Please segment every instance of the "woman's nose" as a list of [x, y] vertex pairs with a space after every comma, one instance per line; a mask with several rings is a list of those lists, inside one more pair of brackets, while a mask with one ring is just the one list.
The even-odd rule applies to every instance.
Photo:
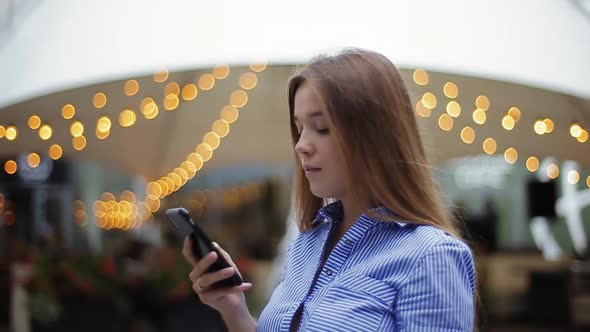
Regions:
[[304, 135], [301, 135], [298, 141], [295, 146], [295, 151], [300, 155], [304, 155], [308, 156], [313, 154], [314, 150], [313, 146], [309, 139]]

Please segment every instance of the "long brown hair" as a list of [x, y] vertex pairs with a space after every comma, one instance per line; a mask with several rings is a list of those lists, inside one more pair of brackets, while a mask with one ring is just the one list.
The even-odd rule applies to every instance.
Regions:
[[[374, 207], [384, 206], [396, 216], [372, 214], [377, 218], [388, 221], [396, 219], [411, 223], [436, 226], [458, 237], [459, 233], [448, 212], [443, 206], [440, 192], [428, 164], [407, 89], [398, 70], [386, 57], [378, 53], [361, 49], [347, 49], [335, 55], [318, 57], [291, 77], [288, 86], [288, 97], [293, 144], [297, 144], [298, 134], [293, 120], [295, 94], [303, 82], [308, 82], [318, 93], [331, 123], [330, 130], [346, 162], [348, 187], [353, 191], [353, 197]], [[313, 195], [300, 163], [296, 163], [296, 170], [294, 179], [295, 207], [301, 230], [311, 228], [311, 223], [324, 203], [323, 199]]]

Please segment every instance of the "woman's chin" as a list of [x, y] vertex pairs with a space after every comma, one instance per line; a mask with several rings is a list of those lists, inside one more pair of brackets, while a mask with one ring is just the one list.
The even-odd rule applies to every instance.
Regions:
[[333, 197], [330, 193], [325, 190], [322, 190], [319, 188], [310, 187], [310, 189], [313, 195], [319, 198], [325, 199]]

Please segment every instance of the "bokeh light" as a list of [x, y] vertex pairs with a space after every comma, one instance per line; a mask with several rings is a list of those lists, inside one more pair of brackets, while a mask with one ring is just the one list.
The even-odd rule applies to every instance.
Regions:
[[512, 148], [508, 148], [504, 153], [504, 157], [505, 161], [511, 164], [514, 164], [518, 159], [518, 153], [516, 149], [511, 147]]
[[102, 92], [94, 95], [93, 100], [93, 104], [95, 108], [100, 109], [106, 106], [107, 102], [107, 96], [103, 93]]
[[186, 160], [190, 162], [194, 165], [195, 165], [196, 171], [198, 171], [202, 168], [204, 161], [202, 155], [196, 152], [193, 152], [187, 156]]
[[36, 153], [32, 153], [28, 155], [27, 159], [27, 163], [31, 168], [35, 168], [38, 167], [41, 161], [41, 160], [40, 156]]
[[163, 197], [171, 193], [171, 190], [165, 180], [160, 179], [155, 182], [159, 185], [160, 189], [161, 187], [161, 192], [160, 197]]
[[162, 69], [154, 74], [154, 81], [159, 83], [164, 82], [168, 79], [169, 75], [169, 73], [167, 69]]
[[582, 128], [579, 124], [575, 123], [570, 126], [570, 135], [575, 138], [579, 137], [580, 136], [582, 132]]
[[237, 108], [240, 108], [246, 105], [248, 101], [248, 96], [246, 92], [242, 90], [237, 90], [233, 92], [232, 93], [230, 97], [230, 104]]
[[96, 128], [98, 132], [100, 132], [104, 133], [110, 131], [112, 124], [111, 120], [107, 116], [103, 116], [97, 121], [97, 125]]
[[107, 138], [110, 134], [110, 130], [108, 131], [101, 132], [98, 128], [95, 130], [95, 134], [96, 136], [99, 140], [103, 140]]
[[84, 127], [82, 123], [79, 121], [75, 121], [70, 127], [70, 132], [73, 137], [78, 137], [84, 134]]
[[502, 122], [502, 127], [505, 129], [510, 131], [510, 130], [514, 129], [515, 125], [515, 120], [509, 115], [507, 115], [503, 117]]
[[461, 138], [463, 142], [467, 144], [471, 144], [474, 142], [475, 138], [475, 132], [472, 127], [466, 126], [468, 127], [464, 127], [461, 132]]
[[145, 110], [144, 117], [149, 120], [155, 119], [158, 115], [159, 114], [159, 110], [158, 106], [154, 103], [150, 103], [146, 105]]
[[226, 78], [229, 76], [230, 70], [229, 66], [225, 65], [220, 65], [218, 66], [217, 66], [213, 69], [212, 74], [213, 75], [215, 79], [217, 79], [221, 80]]
[[542, 120], [537, 120], [534, 125], [534, 130], [536, 134], [541, 135], [545, 134], [547, 130], [547, 127], [544, 121]]
[[149, 211], [153, 213], [157, 212], [159, 210], [160, 206], [160, 199], [154, 196], [152, 196], [148, 195], [145, 201], [145, 202], [147, 205]]
[[147, 186], [146, 190], [148, 194], [157, 197], [161, 197], [163, 192], [162, 190], [162, 186], [157, 182], [149, 182]]
[[439, 118], [438, 123], [440, 128], [445, 131], [451, 131], [453, 127], [454, 124], [453, 119], [449, 114], [445, 113], [443, 113]]
[[124, 91], [127, 96], [132, 96], [138, 93], [139, 89], [139, 85], [137, 81], [135, 80], [129, 80], [125, 83], [124, 87]]
[[421, 100], [423, 105], [427, 108], [432, 110], [433, 109], [436, 107], [437, 103], [437, 99], [435, 95], [429, 92], [428, 92], [423, 95]]
[[129, 127], [134, 125], [136, 121], [136, 115], [134, 111], [132, 110], [125, 110], [120, 113], [119, 118], [119, 123], [121, 127]]
[[508, 115], [512, 117], [513, 118], [515, 122], [519, 122], [521, 117], [521, 112], [519, 108], [515, 107], [511, 107], [508, 112]]
[[38, 134], [39, 132], [39, 137], [43, 140], [47, 140], [51, 138], [53, 133], [53, 130], [51, 126], [46, 124], [40, 127]]
[[577, 184], [580, 180], [580, 175], [576, 170], [572, 170], [568, 172], [567, 179], [570, 184]]
[[455, 101], [450, 101], [447, 105], [446, 110], [449, 115], [456, 118], [457, 117], [459, 117], [461, 113], [461, 107], [459, 103]]
[[494, 138], [486, 138], [483, 143], [483, 148], [484, 152], [490, 155], [494, 154], [496, 152], [497, 148], [497, 144]]
[[546, 127], [545, 132], [546, 133], [552, 133], [554, 129], [554, 123], [551, 119], [548, 118], [543, 120], [543, 123], [544, 121]]
[[178, 96], [180, 93], [180, 87], [178, 83], [174, 82], [171, 82], [167, 84], [164, 89], [164, 97], [167, 98], [171, 95]]
[[474, 122], [480, 125], [484, 124], [485, 123], [487, 119], [487, 115], [485, 111], [481, 109], [477, 109], [473, 112], [472, 117]]
[[207, 144], [214, 150], [218, 148], [220, 144], [220, 137], [214, 132], [208, 132], [204, 135], [203, 140], [203, 142]]
[[413, 74], [413, 78], [415, 83], [418, 85], [424, 86], [428, 84], [429, 82], [429, 76], [427, 72], [425, 70], [421, 69], [416, 69]]
[[179, 167], [178, 167], [173, 170], [173, 172], [176, 174], [181, 177], [182, 183], [181, 181], [181, 186], [184, 186], [188, 180], [188, 173], [183, 169]]
[[53, 144], [49, 149], [49, 155], [53, 160], [57, 160], [61, 158], [63, 153], [63, 151], [60, 145], [56, 144]]
[[547, 168], [546, 171], [547, 176], [551, 179], [556, 179], [559, 175], [560, 171], [558, 166], [554, 164], [550, 164]]
[[432, 112], [432, 110], [427, 108], [423, 106], [421, 99], [416, 105], [416, 113], [421, 117], [426, 118], [430, 116]]
[[458, 88], [456, 84], [452, 82], [446, 82], [443, 88], [444, 95], [452, 99], [457, 98], [459, 92]]
[[14, 174], [18, 170], [18, 166], [16, 162], [13, 160], [9, 160], [5, 162], [4, 168], [7, 174]]
[[6, 139], [12, 141], [16, 139], [18, 135], [18, 129], [14, 126], [8, 126], [5, 130], [5, 135]]
[[79, 151], [85, 148], [86, 146], [86, 138], [83, 136], [77, 136], [73, 138], [73, 148]]
[[483, 111], [487, 111], [488, 110], [490, 106], [490, 102], [488, 98], [486, 96], [482, 95], [481, 95], [476, 98], [476, 103], [475, 103], [477, 108], [483, 110]]
[[248, 72], [241, 75], [239, 80], [239, 84], [242, 89], [249, 90], [254, 88], [257, 84], [257, 77], [254, 73]]
[[198, 83], [198, 88], [205, 91], [211, 90], [214, 87], [215, 83], [215, 78], [213, 75], [209, 74], [204, 74], [199, 78]]
[[75, 107], [71, 104], [67, 104], [63, 106], [62, 111], [62, 117], [67, 120], [73, 118], [76, 112], [76, 111]]
[[264, 71], [267, 67], [267, 65], [266, 61], [250, 65], [249, 67], [252, 71], [256, 72], [260, 72]]
[[584, 129], [582, 129], [580, 134], [577, 138], [577, 140], [581, 143], [586, 143], [584, 142], [588, 141], [588, 136], [589, 138], [588, 132]]
[[537, 157], [532, 156], [528, 158], [526, 162], [526, 166], [527, 170], [531, 172], [535, 172], [539, 169], [540, 163]]
[[213, 149], [212, 148], [209, 144], [205, 143], [201, 143], [197, 146], [196, 151], [202, 158], [203, 162], [205, 162], [211, 159], [213, 153]]
[[188, 179], [192, 179], [195, 175], [197, 171], [196, 166], [191, 162], [187, 160], [186, 160], [181, 163], [180, 167], [184, 169], [187, 173], [188, 177]]
[[239, 116], [239, 112], [237, 108], [232, 105], [227, 105], [222, 109], [221, 114], [221, 118], [227, 122], [231, 124], [237, 120]]
[[32, 116], [28, 118], [28, 125], [31, 129], [35, 130], [39, 128], [41, 125], [41, 120], [39, 116], [35, 115]]
[[215, 120], [211, 128], [213, 132], [214, 132], [221, 138], [222, 138], [228, 135], [230, 129], [229, 126], [228, 122], [222, 119]]
[[198, 90], [196, 85], [192, 84], [186, 84], [182, 89], [181, 95], [183, 100], [186, 101], [191, 101], [195, 99], [198, 95]]
[[177, 109], [179, 105], [179, 101], [180, 103], [178, 96], [173, 94], [169, 94], [165, 97], [164, 102], [164, 109], [168, 110], [166, 111], [171, 111]]
[[[182, 185], [182, 181], [181, 177], [178, 174], [171, 172], [167, 174], [167, 177], [171, 179], [174, 185], [173, 191], [175, 191], [179, 190]], [[154, 212], [156, 211], [152, 211], [150, 212]]]

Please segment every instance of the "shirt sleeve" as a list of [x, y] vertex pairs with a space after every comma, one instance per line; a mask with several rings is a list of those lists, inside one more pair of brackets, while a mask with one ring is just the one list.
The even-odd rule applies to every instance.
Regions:
[[395, 311], [397, 326], [400, 331], [473, 331], [475, 310], [474, 305], [475, 273], [473, 258], [469, 247], [462, 242], [452, 239], [436, 245], [429, 249], [426, 254], [421, 257], [405, 282], [400, 288]]

